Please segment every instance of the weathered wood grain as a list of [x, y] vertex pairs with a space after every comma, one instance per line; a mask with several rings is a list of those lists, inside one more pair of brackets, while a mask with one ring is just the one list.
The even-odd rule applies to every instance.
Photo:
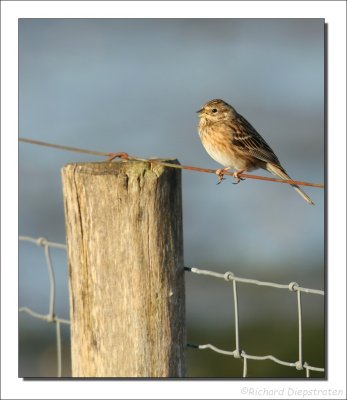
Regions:
[[72, 370], [74, 377], [180, 377], [185, 375], [185, 315], [181, 183], [181, 171], [144, 162], [92, 163], [69, 164], [62, 169], [62, 173], [68, 254], [71, 326]]

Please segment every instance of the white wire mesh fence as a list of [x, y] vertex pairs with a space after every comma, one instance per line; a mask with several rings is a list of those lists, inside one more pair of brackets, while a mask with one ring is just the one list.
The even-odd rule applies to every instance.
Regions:
[[[235, 350], [231, 351], [222, 350], [211, 344], [206, 344], [194, 346], [199, 349], [210, 349], [218, 353], [243, 359], [243, 377], [247, 377], [247, 367], [248, 360], [271, 360], [275, 363], [289, 367], [293, 367], [299, 370], [306, 369], [306, 377], [310, 377], [310, 371], [314, 371], [325, 372], [324, 368], [315, 367], [310, 365], [303, 360], [303, 340], [302, 317], [301, 294], [302, 292], [310, 294], [324, 296], [324, 291], [320, 290], [306, 288], [299, 286], [296, 282], [292, 282], [287, 285], [237, 277], [231, 272], [227, 272], [223, 274], [197, 268], [190, 268], [186, 267], [186, 270], [196, 274], [209, 276], [231, 282], [233, 287], [234, 311], [235, 343]], [[282, 289], [292, 292], [297, 298], [298, 335], [298, 357], [296, 362], [289, 362], [279, 359], [272, 355], [259, 356], [248, 354], [240, 348], [239, 313], [237, 287], [238, 283], [250, 284], [260, 286]]]
[[46, 239], [41, 237], [36, 239], [31, 237], [24, 236], [20, 236], [19, 240], [33, 243], [35, 245], [43, 247], [45, 255], [46, 264], [50, 283], [50, 291], [48, 313], [46, 314], [40, 314], [27, 307], [20, 307], [19, 312], [27, 313], [34, 318], [54, 324], [56, 329], [56, 341], [57, 363], [57, 376], [62, 377], [62, 348], [61, 344], [62, 340], [61, 335], [61, 324], [70, 324], [70, 321], [58, 317], [55, 313], [55, 279], [50, 252], [50, 248], [56, 248], [66, 250], [66, 245], [54, 242], [50, 242]]
[[[270, 360], [277, 364], [301, 370], [305, 370], [307, 379], [310, 377], [310, 371], [325, 373], [325, 368], [311, 365], [303, 359], [303, 332], [302, 323], [303, 322], [301, 293], [312, 295], [324, 296], [324, 291], [302, 287], [297, 282], [291, 282], [288, 284], [281, 284], [237, 277], [231, 272], [219, 273], [194, 267], [193, 268], [185, 267], [185, 270], [194, 274], [203, 275], [223, 280], [232, 284], [233, 292], [234, 321], [235, 339], [235, 349], [231, 351], [221, 349], [209, 343], [199, 345], [191, 344], [187, 344], [187, 347], [203, 350], [208, 349], [221, 354], [231, 356], [237, 359], [242, 359], [243, 363], [243, 377], [248, 377], [248, 360]], [[239, 312], [237, 288], [239, 284], [247, 284], [285, 290], [291, 292], [296, 297], [298, 326], [298, 337], [297, 344], [298, 352], [296, 361], [287, 361], [279, 359], [272, 355], [261, 355], [263, 356], [249, 354], [240, 347]], [[51, 242], [44, 238], [34, 238], [26, 236], [20, 236], [18, 240], [32, 243], [43, 248], [50, 282], [50, 294], [47, 314], [41, 314], [36, 312], [30, 308], [24, 306], [19, 308], [19, 312], [26, 313], [34, 318], [55, 324], [56, 332], [57, 375], [57, 377], [62, 377], [62, 352], [61, 324], [70, 324], [69, 320], [63, 319], [57, 316], [55, 312], [55, 283], [54, 272], [50, 252], [50, 248], [54, 248], [66, 250], [66, 244]]]

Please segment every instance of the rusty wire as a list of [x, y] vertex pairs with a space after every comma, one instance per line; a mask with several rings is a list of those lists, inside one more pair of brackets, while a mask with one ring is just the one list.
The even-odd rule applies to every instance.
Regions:
[[[111, 152], [104, 152], [84, 149], [68, 146], [54, 144], [36, 140], [24, 138], [19, 138], [19, 141], [32, 144], [37, 145], [68, 151], [98, 156], [107, 157], [106, 161], [110, 162], [115, 159], [119, 158], [124, 161], [141, 161], [178, 169], [216, 174], [217, 170], [186, 165], [174, 164], [166, 162], [161, 159], [150, 158], [148, 159], [135, 156], [132, 156], [125, 152], [119, 152], [115, 153]], [[290, 184], [295, 184], [301, 186], [307, 186], [319, 188], [324, 188], [323, 184], [312, 183], [294, 180], [285, 180], [277, 178], [267, 177], [252, 174], [240, 173], [239, 176], [243, 178], [253, 179], [267, 181]], [[233, 176], [233, 173], [227, 172], [223, 172], [223, 175]]]

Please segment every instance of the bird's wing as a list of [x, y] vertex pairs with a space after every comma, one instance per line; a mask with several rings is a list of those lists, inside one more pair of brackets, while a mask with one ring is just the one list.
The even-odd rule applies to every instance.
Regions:
[[274, 152], [262, 137], [245, 118], [240, 115], [237, 115], [236, 120], [236, 124], [233, 124], [233, 136], [232, 143], [239, 148], [239, 150], [244, 152], [262, 161], [272, 163], [280, 166], [280, 162]]

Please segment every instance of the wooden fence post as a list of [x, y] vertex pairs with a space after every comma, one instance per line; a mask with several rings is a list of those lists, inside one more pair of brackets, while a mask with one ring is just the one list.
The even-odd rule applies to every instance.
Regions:
[[[112, 162], [68, 164], [62, 170], [62, 174], [68, 253], [71, 327], [72, 373], [74, 377], [182, 377], [185, 373], [185, 309], [181, 189], [181, 170], [149, 163], [132, 161], [128, 162]], [[178, 163], [176, 159], [165, 162]]]

